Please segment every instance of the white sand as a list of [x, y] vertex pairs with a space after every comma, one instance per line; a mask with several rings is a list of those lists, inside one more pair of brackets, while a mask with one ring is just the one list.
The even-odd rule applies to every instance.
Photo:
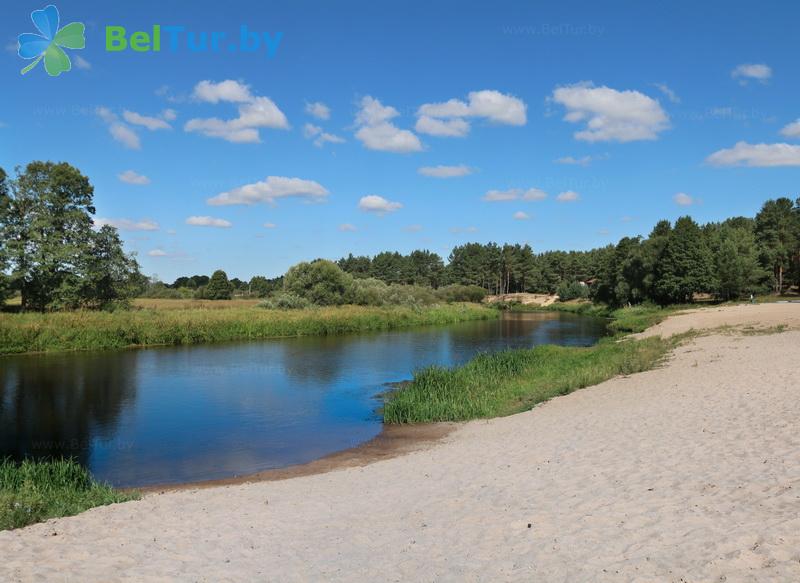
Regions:
[[[571, 581], [800, 581], [800, 365], [800, 331], [766, 336], [705, 336], [678, 349], [666, 367], [626, 378], [620, 378], [554, 400], [530, 412], [496, 420], [468, 423], [436, 447], [370, 465], [288, 480], [146, 496], [142, 501], [95, 509], [81, 515], [0, 534], [0, 581]], [[759, 315], [797, 320], [800, 305], [748, 307], [750, 317]], [[704, 319], [707, 326], [723, 324], [733, 308]]]

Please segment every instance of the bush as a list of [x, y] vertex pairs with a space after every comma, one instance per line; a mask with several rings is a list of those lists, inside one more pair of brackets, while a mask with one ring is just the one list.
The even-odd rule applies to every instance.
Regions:
[[346, 273], [337, 265], [331, 261], [319, 259], [312, 262], [303, 262], [291, 267], [285, 276], [284, 283], [285, 290], [304, 298], [317, 305], [340, 305], [344, 303], [352, 288], [353, 282], [353, 277]]
[[482, 287], [475, 285], [470, 285], [452, 284], [438, 289], [435, 293], [440, 300], [447, 302], [470, 302], [481, 303], [487, 294], [487, 291]]
[[357, 305], [372, 306], [381, 306], [386, 305], [389, 291], [389, 286], [383, 281], [373, 278], [365, 278], [361, 279], [355, 279], [352, 284], [350, 293], [347, 298], [347, 302]]
[[414, 285], [393, 284], [388, 287], [386, 298], [386, 304], [393, 305], [419, 307], [429, 305], [436, 303], [437, 299], [432, 290], [428, 288]]
[[574, 281], [570, 282], [562, 282], [557, 288], [556, 292], [560, 301], [567, 301], [577, 299], [583, 299], [588, 298], [589, 292], [588, 286], [580, 282]]
[[267, 298], [258, 304], [259, 307], [270, 309], [302, 309], [310, 307], [311, 303], [306, 299], [293, 293], [281, 291], [273, 293]]

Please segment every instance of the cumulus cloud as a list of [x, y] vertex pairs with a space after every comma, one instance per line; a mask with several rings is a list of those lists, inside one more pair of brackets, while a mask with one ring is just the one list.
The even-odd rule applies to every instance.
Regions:
[[706, 158], [706, 163], [715, 166], [776, 167], [781, 166], [800, 166], [800, 146], [783, 143], [765, 144], [767, 143], [751, 144], [740, 140], [733, 148], [723, 149], [715, 152]]
[[578, 192], [572, 191], [565, 191], [558, 194], [556, 198], [557, 202], [575, 202], [579, 200], [580, 196]]
[[339, 136], [325, 132], [320, 126], [317, 126], [310, 123], [306, 123], [303, 130], [304, 136], [308, 139], [313, 139], [314, 146], [321, 147], [326, 143], [343, 143], [346, 141]]
[[330, 117], [330, 108], [322, 102], [315, 102], [311, 103], [307, 103], [305, 107], [306, 113], [318, 119], [324, 120], [328, 120]]
[[145, 116], [129, 110], [123, 110], [123, 119], [130, 124], [142, 126], [151, 131], [165, 129], [172, 129], [169, 123], [163, 119], [156, 117]]
[[378, 100], [370, 96], [364, 96], [361, 101], [359, 110], [356, 115], [355, 123], [358, 128], [355, 135], [367, 149], [400, 153], [415, 152], [423, 149], [422, 143], [416, 135], [411, 131], [398, 128], [390, 120], [398, 116], [399, 112], [393, 107], [384, 105]]
[[786, 137], [791, 138], [800, 138], [800, 119], [799, 119], [787, 125], [781, 129], [781, 134]]
[[755, 81], [766, 84], [772, 75], [772, 68], [765, 64], [739, 64], [731, 73], [732, 78], [739, 80], [740, 84], [745, 85], [750, 81]]
[[212, 103], [225, 102], [238, 103], [238, 118], [224, 120], [216, 117], [208, 118], [195, 118], [188, 120], [184, 126], [186, 132], [198, 132], [206, 136], [219, 138], [234, 143], [254, 143], [261, 142], [259, 128], [282, 129], [290, 129], [288, 119], [273, 101], [268, 97], [252, 95], [248, 86], [232, 80], [228, 80], [218, 83], [203, 80], [195, 86], [193, 96], [198, 100]]
[[221, 228], [228, 228], [232, 227], [232, 223], [224, 219], [207, 216], [190, 216], [185, 221], [187, 225]]
[[418, 173], [425, 176], [439, 178], [449, 178], [466, 176], [474, 172], [471, 168], [465, 165], [456, 165], [452, 166], [442, 165], [432, 166], [421, 167], [418, 169]]
[[574, 137], [579, 140], [591, 142], [604, 141], [626, 142], [657, 139], [659, 133], [669, 128], [669, 118], [657, 100], [637, 91], [630, 90], [620, 91], [605, 86], [597, 87], [588, 81], [577, 84], [556, 88], [549, 100], [565, 107], [566, 113], [563, 119], [571, 123], [585, 123], [585, 129], [575, 132]]
[[689, 206], [695, 203], [694, 197], [682, 192], [678, 192], [673, 197], [673, 201], [677, 204], [681, 206]]
[[516, 220], [528, 220], [531, 218], [530, 215], [523, 211], [517, 211], [512, 217]]
[[119, 180], [125, 183], [136, 185], [145, 185], [150, 183], [150, 179], [146, 176], [138, 173], [132, 170], [127, 170], [117, 175]]
[[94, 224], [98, 227], [106, 226], [106, 225], [114, 227], [120, 230], [129, 231], [155, 231], [159, 230], [159, 225], [157, 222], [147, 219], [140, 220], [138, 221], [125, 218], [120, 218], [116, 219], [112, 218], [94, 218]]
[[338, 229], [342, 232], [353, 232], [357, 231], [357, 227], [352, 224], [348, 223], [344, 223], [344, 224], [339, 225]]
[[160, 249], [154, 249], [148, 252], [148, 256], [153, 257], [164, 257], [168, 255], [164, 250]]
[[209, 199], [207, 203], [214, 206], [235, 205], [251, 205], [259, 203], [275, 204], [278, 199], [294, 197], [317, 202], [325, 200], [330, 192], [316, 181], [295, 178], [276, 176], [268, 176], [265, 180], [247, 184], [219, 194]]
[[519, 126], [526, 124], [526, 104], [521, 100], [511, 95], [494, 90], [470, 91], [466, 101], [458, 99], [451, 99], [445, 102], [424, 104], [418, 108], [415, 128], [417, 132], [440, 137], [464, 137], [469, 133], [470, 125], [466, 118], [482, 118], [496, 124]]
[[490, 190], [484, 195], [483, 200], [487, 202], [504, 202], [520, 200], [527, 201], [539, 201], [547, 198], [547, 193], [540, 189], [536, 188], [522, 189], [515, 188], [506, 190]]
[[381, 216], [387, 213], [395, 212], [404, 206], [398, 202], [392, 202], [379, 195], [368, 195], [361, 198], [358, 204], [358, 208], [363, 211], [373, 213]]
[[109, 133], [113, 139], [128, 148], [137, 150], [141, 148], [141, 143], [138, 135], [134, 130], [124, 123], [120, 121], [117, 115], [108, 108], [104, 107], [98, 107], [95, 111], [96, 115], [107, 125]]

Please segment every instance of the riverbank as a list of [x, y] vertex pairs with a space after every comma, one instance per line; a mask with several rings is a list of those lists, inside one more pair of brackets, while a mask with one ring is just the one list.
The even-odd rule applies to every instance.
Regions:
[[[140, 501], [97, 508], [76, 516], [0, 533], [0, 580], [21, 581], [63, 578], [64, 572], [81, 581], [168, 579], [246, 580], [251, 579], [357, 581], [385, 578], [425, 581], [455, 579], [488, 580], [800, 580], [800, 522], [796, 510], [796, 486], [800, 478], [800, 455], [795, 422], [800, 414], [800, 390], [793, 371], [800, 354], [800, 331], [742, 336], [729, 331], [699, 335], [677, 347], [661, 367], [635, 375], [618, 377], [511, 416], [466, 423], [430, 447], [376, 463], [287, 480], [146, 495]], [[710, 311], [704, 326], [712, 329], [730, 324], [730, 308]], [[800, 319], [800, 305], [778, 304], [786, 322]], [[760, 320], [761, 306], [748, 306], [750, 320]]]
[[184, 308], [159, 307], [111, 312], [72, 312], [0, 314], [0, 355], [39, 352], [98, 350], [164, 345], [180, 345], [301, 336], [323, 336], [398, 329], [416, 326], [451, 324], [464, 321], [498, 318], [497, 310], [474, 304], [451, 304], [417, 308], [348, 306], [294, 310], [269, 310], [252, 306], [239, 307], [236, 302], [231, 302], [226, 309]]

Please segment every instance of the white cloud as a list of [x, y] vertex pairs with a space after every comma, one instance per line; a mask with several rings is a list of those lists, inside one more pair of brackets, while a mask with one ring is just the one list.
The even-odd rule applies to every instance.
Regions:
[[227, 80], [217, 83], [208, 80], [204, 80], [196, 84], [193, 93], [193, 97], [198, 100], [213, 103], [217, 103], [221, 101], [238, 103], [242, 103], [252, 101], [253, 97], [248, 86], [233, 80]]
[[448, 178], [465, 176], [471, 174], [473, 170], [469, 167], [465, 165], [455, 165], [453, 166], [441, 165], [436, 166], [420, 167], [418, 173], [425, 176], [439, 178]]
[[118, 122], [114, 122], [109, 127], [109, 132], [115, 140], [121, 143], [128, 148], [137, 150], [141, 148], [141, 143], [139, 137], [130, 127]]
[[759, 167], [795, 166], [800, 166], [800, 146], [783, 143], [765, 144], [750, 144], [741, 140], [732, 148], [719, 150], [707, 157], [706, 162], [714, 166], [736, 166]]
[[91, 70], [92, 66], [86, 59], [76, 53], [74, 56], [73, 54], [73, 59], [77, 68], [83, 70]]
[[214, 206], [231, 205], [250, 205], [262, 202], [272, 204], [276, 203], [279, 198], [297, 197], [318, 202], [326, 199], [330, 192], [316, 181], [278, 176], [268, 176], [265, 180], [247, 184], [219, 194], [209, 199], [207, 203]]
[[678, 192], [673, 197], [673, 201], [677, 204], [681, 206], [689, 206], [695, 203], [695, 201], [692, 196], [682, 192]]
[[370, 96], [365, 96], [361, 101], [361, 106], [356, 116], [355, 123], [359, 128], [355, 135], [367, 149], [400, 153], [419, 151], [423, 149], [422, 145], [418, 137], [410, 131], [401, 129], [394, 125], [390, 120], [399, 115], [398, 111], [390, 106], [385, 106], [378, 100]]
[[557, 202], [575, 202], [579, 200], [581, 196], [577, 192], [573, 191], [565, 191], [558, 194], [556, 198]]
[[528, 214], [523, 211], [517, 211], [512, 217], [516, 220], [528, 220], [532, 217]]
[[147, 219], [137, 221], [124, 218], [117, 219], [109, 218], [94, 218], [94, 224], [99, 227], [106, 226], [106, 225], [114, 227], [120, 230], [131, 231], [155, 231], [159, 230], [159, 225], [157, 222]]
[[765, 83], [772, 77], [772, 70], [767, 64], [739, 64], [731, 73], [732, 78], [739, 79], [740, 84], [745, 85], [752, 80]]
[[780, 133], [784, 136], [790, 138], [800, 138], [800, 118], [782, 128]]
[[324, 120], [328, 120], [330, 117], [330, 108], [322, 102], [315, 102], [311, 103], [307, 103], [305, 107], [306, 113], [318, 119]]
[[571, 156], [567, 156], [556, 159], [554, 163], [565, 165], [570, 165], [589, 166], [594, 161], [603, 160], [608, 158], [609, 154], [604, 154], [600, 155], [588, 155], [578, 158]]
[[203, 226], [219, 228], [228, 228], [232, 227], [232, 223], [226, 220], [209, 216], [191, 216], [186, 219], [186, 224], [196, 226]]
[[215, 117], [209, 118], [195, 118], [188, 120], [183, 129], [188, 132], [198, 132], [206, 136], [220, 138], [233, 143], [255, 143], [260, 142], [259, 128], [290, 129], [288, 120], [284, 114], [270, 98], [262, 96], [253, 96], [247, 86], [231, 80], [227, 80], [216, 84], [209, 81], [202, 81], [195, 86], [194, 93], [195, 98], [212, 103], [221, 101], [237, 103], [239, 116], [233, 119], [223, 120]]
[[447, 119], [439, 119], [424, 115], [418, 118], [415, 126], [415, 130], [420, 133], [441, 137], [464, 137], [470, 132], [470, 124], [461, 118]]
[[339, 136], [325, 132], [320, 126], [317, 126], [310, 123], [305, 123], [303, 130], [304, 136], [308, 139], [313, 139], [314, 146], [321, 147], [326, 143], [343, 143], [346, 141]]
[[164, 250], [160, 249], [154, 249], [148, 252], [148, 256], [153, 257], [164, 257], [168, 255]]
[[139, 125], [144, 127], [151, 131], [163, 129], [171, 129], [170, 124], [160, 118], [145, 116], [129, 110], [123, 110], [123, 119], [127, 122], [133, 125]]
[[361, 198], [358, 204], [358, 208], [363, 211], [378, 214], [379, 216], [399, 210], [403, 205], [398, 202], [392, 202], [378, 195], [368, 195]]
[[344, 223], [344, 224], [339, 225], [338, 230], [344, 232], [353, 232], [357, 231], [357, 227], [356, 227], [352, 224], [348, 223]]
[[497, 124], [520, 126], [526, 123], [526, 104], [521, 100], [511, 95], [505, 94], [495, 90], [470, 91], [467, 101], [456, 99], [451, 99], [445, 102], [424, 104], [418, 108], [417, 114], [418, 118], [415, 128], [418, 132], [441, 137], [464, 137], [469, 133], [470, 125], [464, 118], [482, 118]]
[[547, 197], [547, 193], [537, 188], [530, 188], [526, 190], [516, 188], [505, 190], [490, 190], [484, 195], [483, 200], [487, 202], [505, 202], [518, 200], [531, 201], [538, 201], [543, 200]]
[[268, 222], [263, 224], [263, 227], [269, 229], [274, 229], [278, 226], [274, 223]]
[[677, 104], [681, 102], [680, 97], [665, 83], [655, 83], [654, 86], [660, 90], [671, 102]]
[[659, 133], [669, 128], [669, 118], [657, 100], [637, 91], [630, 90], [618, 91], [605, 86], [597, 87], [590, 83], [585, 82], [556, 88], [549, 100], [564, 106], [566, 110], [564, 120], [573, 123], [585, 122], [585, 129], [575, 132], [574, 137], [579, 140], [591, 142], [602, 141], [628, 142], [632, 141], [657, 139]]
[[121, 143], [126, 147], [130, 149], [141, 149], [141, 143], [138, 135], [135, 131], [125, 124], [119, 121], [118, 116], [108, 108], [104, 107], [99, 107], [94, 111], [107, 126], [109, 132], [113, 139]]
[[161, 112], [161, 118], [168, 121], [173, 121], [175, 120], [177, 116], [177, 112], [175, 110], [171, 109], [166, 109]]
[[119, 180], [125, 183], [137, 185], [145, 185], [150, 183], [150, 179], [146, 176], [139, 174], [132, 170], [127, 170], [118, 175]]

